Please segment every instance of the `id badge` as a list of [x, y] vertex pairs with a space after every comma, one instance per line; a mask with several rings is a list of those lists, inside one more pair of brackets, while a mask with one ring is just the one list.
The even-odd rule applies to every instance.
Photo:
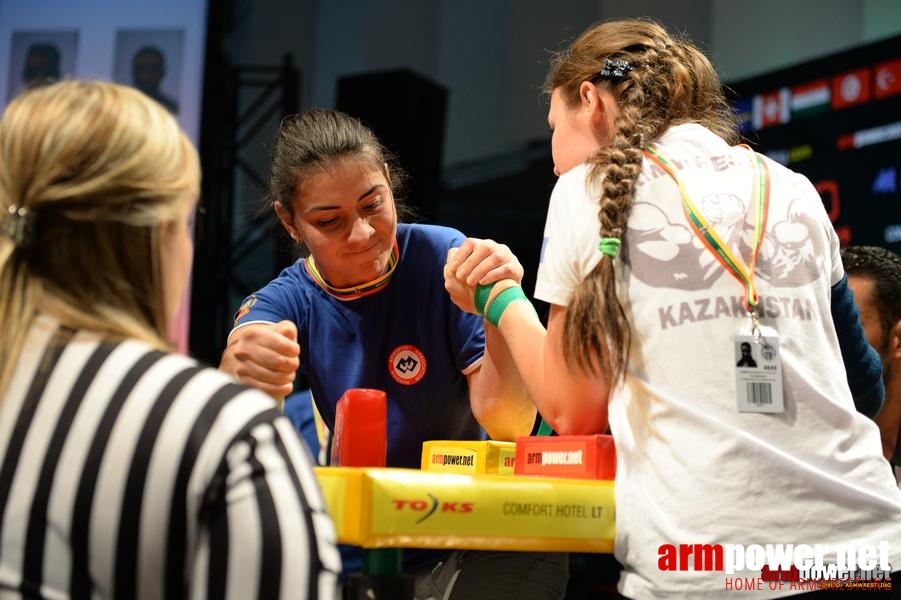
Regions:
[[784, 406], [782, 378], [782, 365], [778, 333], [773, 328], [761, 326], [757, 335], [737, 335], [734, 342], [737, 403], [738, 412], [765, 413], [784, 413]]

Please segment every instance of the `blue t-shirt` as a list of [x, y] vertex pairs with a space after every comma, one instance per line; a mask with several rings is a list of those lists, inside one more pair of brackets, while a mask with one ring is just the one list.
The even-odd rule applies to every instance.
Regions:
[[466, 371], [474, 367], [484, 353], [484, 331], [481, 317], [457, 309], [444, 288], [443, 269], [449, 248], [462, 244], [464, 237], [458, 230], [439, 226], [415, 224], [398, 224], [398, 264], [387, 286], [375, 293], [351, 300], [341, 300], [324, 290], [307, 271], [304, 258], [282, 271], [280, 276], [244, 301], [236, 319], [236, 327], [253, 322], [276, 322], [287, 319], [297, 323], [300, 348], [300, 370], [307, 376], [319, 412], [330, 429], [334, 428], [336, 403], [349, 388], [376, 388], [388, 393], [388, 433], [387, 466], [419, 468], [423, 441], [439, 439], [480, 439], [484, 437], [471, 411]]

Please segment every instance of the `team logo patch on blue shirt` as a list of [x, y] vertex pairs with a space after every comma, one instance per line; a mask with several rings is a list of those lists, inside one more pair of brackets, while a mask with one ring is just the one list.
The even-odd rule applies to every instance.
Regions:
[[255, 294], [253, 294], [245, 301], [236, 313], [234, 319], [234, 324], [237, 325], [240, 319], [247, 314], [257, 301], [257, 298]]
[[391, 352], [388, 363], [388, 370], [394, 380], [403, 385], [412, 385], [420, 381], [425, 375], [427, 368], [427, 362], [425, 357], [420, 349], [412, 345], [400, 345]]

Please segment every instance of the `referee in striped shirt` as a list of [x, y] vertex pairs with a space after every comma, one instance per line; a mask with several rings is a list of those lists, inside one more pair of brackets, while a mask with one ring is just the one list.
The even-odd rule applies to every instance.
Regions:
[[112, 83], [67, 81], [30, 89], [12, 101], [0, 122], [0, 598], [259, 598], [334, 599], [339, 595], [337, 577], [340, 567], [334, 532], [307, 455], [292, 425], [266, 394], [240, 386], [223, 374], [173, 352], [166, 341], [167, 324], [177, 312], [191, 262], [189, 219], [199, 190], [199, 170], [196, 152], [165, 108], [135, 90]]

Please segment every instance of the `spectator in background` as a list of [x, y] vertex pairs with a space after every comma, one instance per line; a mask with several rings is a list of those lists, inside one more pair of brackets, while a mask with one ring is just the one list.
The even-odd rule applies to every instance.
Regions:
[[55, 81], [60, 78], [60, 52], [55, 44], [44, 42], [38, 42], [29, 46], [26, 55], [22, 75], [23, 82], [27, 87]]
[[886, 393], [883, 408], [874, 418], [880, 430], [884, 455], [892, 462], [897, 480], [901, 481], [901, 443], [899, 439], [901, 419], [901, 330], [901, 256], [885, 248], [873, 246], [851, 246], [841, 249], [842, 259], [855, 300], [859, 310], [865, 333], [870, 343], [878, 352], [882, 360]]
[[160, 89], [161, 83], [165, 75], [165, 56], [157, 46], [144, 46], [135, 53], [132, 62], [133, 83], [136, 88], [161, 104], [173, 114], [178, 114], [178, 103], [173, 99], [165, 95]]

